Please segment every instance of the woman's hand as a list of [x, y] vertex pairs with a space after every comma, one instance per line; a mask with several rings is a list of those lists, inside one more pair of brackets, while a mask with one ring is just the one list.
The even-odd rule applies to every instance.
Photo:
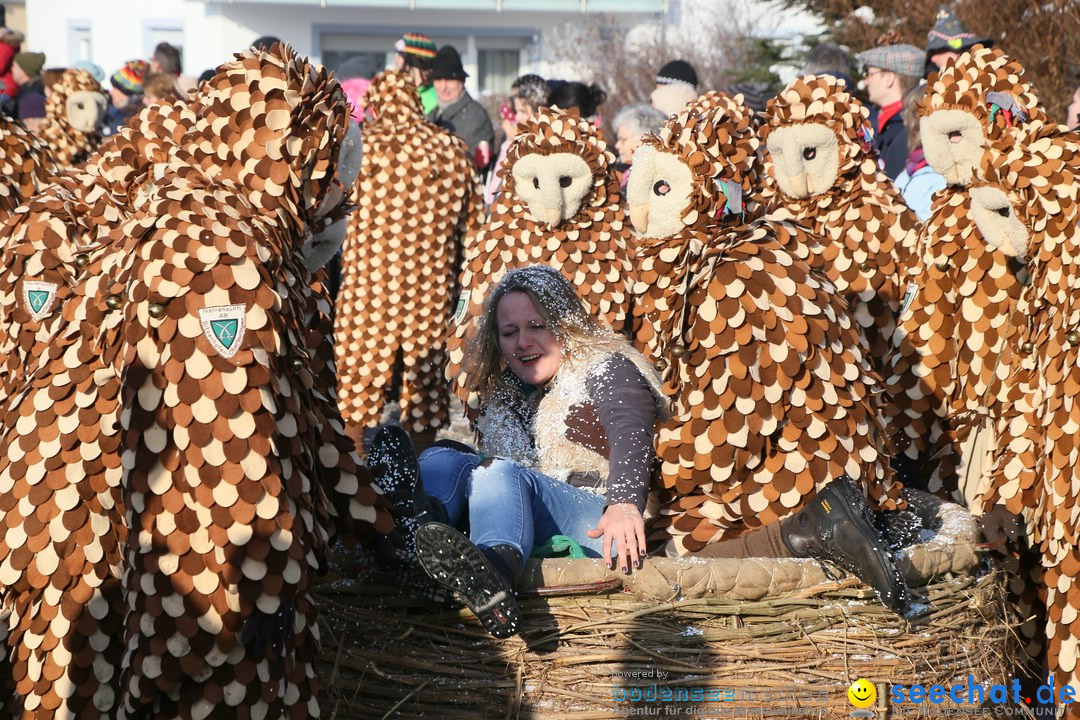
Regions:
[[[644, 524], [642, 514], [633, 503], [617, 503], [606, 507], [597, 527], [587, 531], [587, 535], [591, 538], [603, 537], [601, 554], [604, 559], [611, 559], [611, 545], [614, 540], [621, 571], [625, 573], [629, 572], [629, 562], [636, 568], [640, 568], [642, 559], [646, 552]], [[615, 567], [613, 558], [610, 566]]]

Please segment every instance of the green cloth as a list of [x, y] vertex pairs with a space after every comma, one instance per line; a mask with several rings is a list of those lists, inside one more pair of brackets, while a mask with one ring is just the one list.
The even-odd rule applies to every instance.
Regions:
[[532, 558], [546, 558], [565, 557], [573, 559], [578, 559], [586, 557], [582, 546], [572, 538], [564, 535], [555, 535], [542, 544], [534, 547], [531, 553]]
[[419, 95], [422, 103], [423, 113], [425, 116], [432, 112], [438, 105], [436, 92], [433, 85], [426, 85], [418, 89]]

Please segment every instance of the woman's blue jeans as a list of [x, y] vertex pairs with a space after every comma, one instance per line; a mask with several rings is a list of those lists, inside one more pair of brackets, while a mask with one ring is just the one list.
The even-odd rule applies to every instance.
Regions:
[[457, 525], [467, 509], [471, 540], [479, 547], [509, 545], [521, 553], [523, 565], [535, 544], [542, 544], [555, 535], [565, 535], [576, 540], [590, 557], [601, 557], [602, 538], [588, 538], [586, 531], [597, 527], [606, 505], [605, 497], [570, 485], [508, 460], [494, 459], [482, 464], [480, 456], [450, 448], [435, 446], [422, 452], [419, 459], [422, 480], [427, 495], [441, 501], [447, 510], [450, 524]]

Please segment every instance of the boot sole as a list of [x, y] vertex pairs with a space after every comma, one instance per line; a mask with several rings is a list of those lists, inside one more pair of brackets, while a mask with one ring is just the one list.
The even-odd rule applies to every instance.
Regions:
[[508, 638], [516, 634], [521, 623], [520, 613], [514, 594], [476, 546], [464, 535], [450, 527], [439, 523], [430, 523], [417, 528], [416, 539], [418, 559], [425, 572], [438, 584], [457, 593], [490, 634], [498, 638]]

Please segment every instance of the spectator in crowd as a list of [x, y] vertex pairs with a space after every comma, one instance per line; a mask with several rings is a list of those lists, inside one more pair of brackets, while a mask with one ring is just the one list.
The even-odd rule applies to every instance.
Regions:
[[196, 78], [182, 73], [182, 55], [180, 49], [166, 42], [161, 42], [156, 46], [153, 56], [150, 61], [150, 71], [154, 73], [163, 73], [173, 77], [176, 87], [176, 96], [185, 95], [197, 88], [198, 82]]
[[700, 95], [698, 88], [698, 77], [694, 68], [687, 62], [683, 60], [673, 60], [663, 66], [656, 77], [656, 87], [651, 95], [651, 102], [654, 107], [664, 113], [665, 117], [678, 113], [690, 102]]
[[939, 9], [934, 27], [929, 31], [925, 59], [924, 73], [926, 76], [941, 69], [948, 60], [956, 58], [976, 45], [990, 47], [994, 44], [990, 37], [979, 37], [967, 31], [946, 4], [942, 4]]
[[924, 157], [919, 129], [919, 118], [917, 110], [917, 102], [925, 95], [926, 87], [923, 83], [905, 92], [903, 99], [903, 121], [907, 134], [908, 157], [903, 171], [897, 176], [895, 183], [906, 203], [916, 214], [921, 222], [925, 222], [929, 217], [932, 197], [935, 192], [947, 186], [944, 177], [930, 167]]
[[41, 119], [45, 117], [45, 87], [41, 76], [46, 57], [43, 53], [31, 52], [19, 52], [14, 58], [12, 70], [15, 81], [19, 86], [15, 97], [16, 105], [16, 117], [22, 121]]
[[920, 84], [924, 57], [922, 51], [912, 45], [896, 43], [882, 45], [858, 54], [857, 59], [864, 68], [864, 86], [869, 100], [877, 109], [876, 117], [871, 118], [876, 132], [874, 142], [879, 155], [879, 164], [887, 177], [894, 180], [904, 168], [908, 156], [907, 137], [902, 114], [904, 92]]
[[157, 45], [155, 49], [149, 65], [150, 72], [157, 73], [164, 73], [176, 77], [180, 76], [182, 67], [180, 50], [166, 42], [162, 42]]
[[78, 69], [87, 71], [98, 83], [104, 83], [105, 79], [105, 73], [103, 68], [89, 60], [84, 59], [76, 62], [72, 66], [73, 69]]
[[143, 107], [142, 96], [144, 79], [149, 69], [149, 64], [143, 60], [133, 60], [126, 63], [113, 74], [110, 79], [109, 96], [111, 103], [106, 115], [102, 131], [103, 135], [110, 135], [118, 131], [130, 117], [138, 113]]
[[271, 35], [264, 35], [257, 38], [251, 43], [251, 47], [257, 50], [267, 51], [274, 45], [282, 42], [278, 37]]
[[21, 33], [0, 26], [0, 104], [5, 114], [14, 115], [16, 107], [16, 97], [19, 84], [15, 78], [13, 70], [15, 56], [19, 53], [24, 37]]
[[465, 80], [468, 76], [463, 67], [460, 55], [454, 46], [446, 45], [439, 49], [434, 59], [431, 76], [437, 95], [437, 107], [426, 118], [449, 130], [463, 139], [480, 172], [484, 173], [491, 163], [494, 140], [494, 129], [486, 110], [465, 90]]
[[553, 88], [547, 99], [547, 106], [566, 110], [577, 107], [581, 116], [597, 127], [602, 127], [602, 120], [599, 115], [599, 108], [604, 102], [607, 96], [604, 90], [594, 84], [587, 85], [581, 82], [573, 81], [562, 83]]
[[395, 59], [398, 68], [407, 71], [417, 88], [425, 115], [434, 111], [438, 105], [438, 97], [431, 78], [433, 63], [437, 53], [436, 45], [430, 37], [417, 33], [407, 33], [394, 45], [397, 52]]
[[510, 102], [501, 104], [500, 111], [504, 139], [500, 146], [500, 149], [485, 191], [485, 204], [492, 205], [503, 183], [498, 171], [501, 167], [510, 144], [516, 135], [518, 126], [532, 119], [540, 107], [546, 103], [549, 93], [549, 85], [543, 78], [534, 74], [526, 74], [516, 79], [512, 85]]
[[642, 103], [623, 107], [615, 116], [612, 125], [616, 135], [615, 148], [618, 155], [616, 166], [621, 175], [621, 189], [624, 195], [634, 152], [641, 144], [642, 135], [659, 130], [666, 120], [664, 114], [650, 105]]
[[766, 82], [747, 80], [734, 83], [723, 88], [722, 91], [734, 97], [738, 95], [742, 96], [744, 105], [754, 111], [754, 120], [758, 123], [760, 114], [765, 112], [768, 100], [776, 94], [776, 90]]
[[174, 102], [179, 96], [179, 90], [177, 86], [177, 76], [162, 72], [149, 72], [145, 77], [143, 83], [143, 94], [142, 101], [145, 107]]
[[361, 55], [350, 58], [341, 64], [335, 73], [353, 108], [353, 118], [358, 122], [363, 121], [363, 98], [369, 87], [374, 76], [380, 69], [370, 57]]
[[821, 43], [810, 50], [806, 57], [802, 70], [802, 75], [828, 75], [844, 81], [847, 85], [849, 90], [853, 91], [855, 87], [851, 77], [851, 60], [848, 51], [840, 46], [833, 43]]
[[1073, 94], [1071, 104], [1067, 107], [1066, 120], [1066, 125], [1072, 130], [1080, 129], [1080, 87], [1077, 87]]

